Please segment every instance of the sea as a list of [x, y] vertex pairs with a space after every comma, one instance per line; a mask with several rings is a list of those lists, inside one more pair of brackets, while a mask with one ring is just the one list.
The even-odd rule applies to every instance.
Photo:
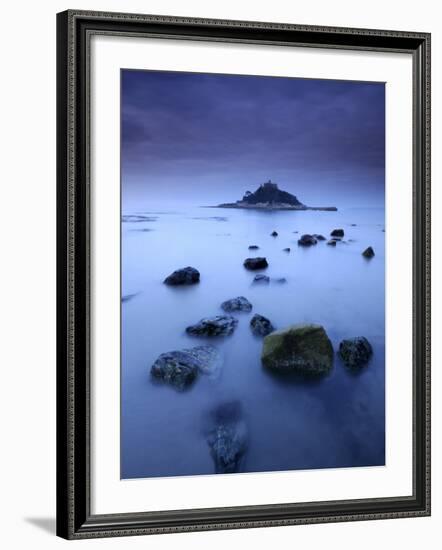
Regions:
[[[385, 215], [384, 208], [344, 208], [337, 211], [266, 211], [179, 206], [152, 207], [147, 210], [123, 211], [121, 255], [122, 296], [121, 313], [121, 479], [215, 474], [215, 466], [208, 442], [214, 410], [228, 403], [239, 404], [243, 422], [247, 429], [247, 447], [236, 475], [249, 472], [381, 466], [385, 464]], [[334, 365], [330, 375], [317, 379], [277, 376], [261, 365], [262, 338], [253, 335], [248, 323], [255, 312], [267, 317], [277, 329], [300, 323], [317, 323], [324, 327], [335, 349]], [[179, 393], [173, 387], [152, 381], [150, 370], [157, 357], [164, 352], [189, 348], [209, 343], [219, 348], [224, 364], [218, 377], [200, 376], [189, 389]], [[252, 313], [233, 313], [240, 323], [232, 336], [207, 339], [188, 335], [184, 329], [204, 317], [222, 314], [221, 302], [239, 296], [245, 296], [253, 305]], [[356, 372], [345, 367], [337, 353], [340, 340], [364, 335], [372, 345], [373, 355], [367, 366]], [[197, 267], [201, 275], [200, 284], [184, 287], [170, 287], [162, 282], [174, 270], [187, 266]], [[297, 246], [302, 234], [322, 234], [328, 239], [333, 229], [344, 229], [344, 239], [333, 247], [322, 241], [311, 247]], [[270, 284], [255, 284], [253, 280], [256, 273], [245, 269], [243, 263], [247, 257], [265, 256], [269, 265], [263, 272], [270, 277]], [[368, 260], [361, 255], [369, 245], [376, 255]], [[247, 250], [250, 245], [259, 245], [259, 250]]]

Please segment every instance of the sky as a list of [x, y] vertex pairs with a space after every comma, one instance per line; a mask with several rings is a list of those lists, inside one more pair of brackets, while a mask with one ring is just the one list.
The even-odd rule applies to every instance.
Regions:
[[240, 75], [227, 75], [158, 71], [121, 70], [121, 164], [123, 205], [127, 208], [181, 202], [197, 206], [237, 201], [248, 190], [253, 191], [262, 183], [270, 179], [278, 183], [280, 188], [295, 194], [301, 202], [310, 206], [384, 206], [385, 142], [385, 84], [380, 83]]

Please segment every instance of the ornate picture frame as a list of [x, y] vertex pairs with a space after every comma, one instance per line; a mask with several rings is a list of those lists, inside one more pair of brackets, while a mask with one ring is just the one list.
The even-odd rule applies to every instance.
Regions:
[[[426, 33], [326, 27], [243, 21], [232, 21], [68, 10], [57, 15], [57, 333], [57, 535], [67, 539], [73, 539], [195, 531], [425, 516], [430, 514], [430, 35]], [[302, 47], [361, 52], [381, 52], [412, 55], [413, 105], [413, 340], [412, 495], [344, 500], [204, 508], [93, 514], [91, 510], [91, 345], [91, 296], [90, 273], [91, 258], [90, 233], [92, 212], [90, 198], [91, 189], [90, 158], [90, 101], [91, 39], [93, 35], [120, 36], [139, 38], [154, 36], [166, 40], [185, 40], [263, 45], [285, 48]]]

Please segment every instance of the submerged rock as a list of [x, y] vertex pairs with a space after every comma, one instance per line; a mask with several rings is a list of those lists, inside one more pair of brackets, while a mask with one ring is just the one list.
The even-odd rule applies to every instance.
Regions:
[[247, 248], [250, 250], [255, 250], [259, 249], [259, 246], [255, 245], [251, 245]]
[[180, 285], [191, 285], [200, 282], [200, 274], [198, 270], [192, 267], [188, 266], [189, 267], [182, 268], [175, 271], [164, 280], [164, 284], [175, 286]]
[[371, 258], [375, 256], [375, 254], [373, 248], [370, 246], [362, 252], [362, 255], [366, 258]]
[[168, 384], [181, 391], [190, 386], [196, 379], [199, 373], [208, 374], [215, 374], [221, 366], [221, 357], [217, 349], [211, 346], [199, 346], [194, 348], [168, 352], [161, 354], [154, 363], [151, 368], [151, 375], [156, 379]]
[[201, 319], [199, 322], [186, 328], [186, 332], [192, 335], [213, 337], [214, 336], [224, 336], [231, 335], [234, 331], [239, 321], [230, 315], [219, 315], [213, 317]]
[[270, 277], [267, 276], [262, 274], [256, 274], [253, 281], [255, 283], [261, 283], [268, 284], [270, 281]]
[[288, 253], [292, 250], [288, 247], [283, 249], [284, 252], [288, 252]]
[[244, 262], [244, 267], [249, 270], [254, 270], [263, 269], [268, 267], [268, 263], [265, 257], [258, 257], [254, 258], [247, 258]]
[[274, 327], [269, 319], [259, 314], [255, 314], [250, 322], [251, 329], [254, 334], [258, 336], [266, 336], [275, 330]]
[[281, 372], [296, 373], [307, 375], [320, 375], [328, 373], [332, 369], [333, 359], [333, 348], [331, 342], [322, 326], [314, 324], [298, 324], [273, 332], [264, 338], [261, 360], [264, 366], [270, 369]]
[[327, 239], [323, 236], [324, 235], [319, 234], [315, 234], [312, 236], [318, 240], [319, 241], [323, 241]]
[[279, 277], [274, 279], [276, 283], [282, 284], [287, 283], [287, 279], [284, 277]]
[[240, 296], [226, 301], [221, 304], [221, 308], [225, 311], [230, 312], [235, 311], [239, 311], [250, 312], [252, 309], [252, 305], [244, 296]]
[[271, 234], [272, 237], [277, 237], [278, 235], [279, 234], [275, 231], [274, 230]]
[[239, 471], [243, 457], [247, 448], [247, 428], [242, 416], [242, 412], [240, 404], [234, 401], [222, 404], [212, 414], [215, 426], [208, 435], [207, 441], [209, 445], [211, 454], [215, 464], [215, 469], [216, 473], [233, 473]]
[[336, 243], [337, 241], [333, 239], [332, 239], [328, 241], [327, 244], [328, 245], [332, 246], [336, 246]]
[[358, 368], [364, 366], [369, 360], [373, 352], [372, 347], [368, 340], [364, 337], [354, 337], [356, 338], [346, 339], [341, 342], [339, 346], [339, 354], [346, 366], [350, 368]]
[[305, 246], [309, 246], [318, 244], [316, 239], [313, 235], [307, 234], [305, 234], [301, 236], [301, 237], [298, 241], [298, 245]]
[[344, 230], [342, 229], [335, 229], [329, 234], [333, 237], [344, 237]]

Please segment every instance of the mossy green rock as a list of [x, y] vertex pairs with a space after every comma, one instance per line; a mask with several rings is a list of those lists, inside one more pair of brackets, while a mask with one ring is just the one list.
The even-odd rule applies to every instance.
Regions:
[[284, 372], [290, 372], [307, 375], [320, 375], [328, 373], [332, 368], [334, 354], [332, 344], [323, 327], [315, 324], [298, 324], [273, 332], [264, 338], [262, 353], [262, 362], [264, 366], [275, 371]]

